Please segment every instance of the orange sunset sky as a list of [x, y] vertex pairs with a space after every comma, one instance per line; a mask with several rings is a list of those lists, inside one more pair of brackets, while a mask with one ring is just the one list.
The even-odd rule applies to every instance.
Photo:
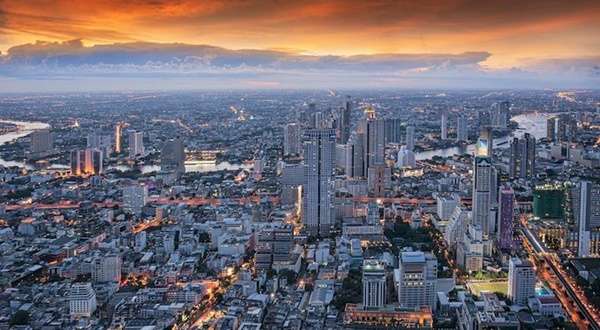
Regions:
[[342, 55], [388, 53], [457, 53], [469, 51], [485, 51], [493, 54], [482, 64], [492, 68], [516, 67], [532, 59], [585, 57], [600, 55], [600, 1], [510, 0], [501, 1], [433, 0], [409, 1], [365, 1], [347, 0], [325, 1], [260, 1], [256, 0], [210, 1], [173, 1], [151, 0], [124, 1], [110, 0], [101, 1], [31, 0], [22, 1], [0, 0], [0, 51], [5, 54], [10, 47], [39, 40], [58, 41], [81, 39], [86, 46], [130, 41], [173, 42], [212, 45], [235, 49], [276, 49], [309, 54], [329, 54]]

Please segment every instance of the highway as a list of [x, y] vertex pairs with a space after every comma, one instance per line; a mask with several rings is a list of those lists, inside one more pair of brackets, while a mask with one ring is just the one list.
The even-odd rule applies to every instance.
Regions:
[[[549, 253], [546, 248], [542, 245], [528, 227], [526, 221], [522, 221], [522, 226], [521, 230], [528, 243], [532, 246], [537, 255], [542, 257], [546, 263], [559, 280], [569, 297], [575, 304], [587, 322], [588, 327], [595, 330], [600, 330], [600, 326], [597, 320], [597, 315], [589, 310], [587, 299], [583, 294], [576, 291], [567, 277], [555, 262], [559, 258], [552, 253]], [[582, 328], [581, 324], [579, 327]]]

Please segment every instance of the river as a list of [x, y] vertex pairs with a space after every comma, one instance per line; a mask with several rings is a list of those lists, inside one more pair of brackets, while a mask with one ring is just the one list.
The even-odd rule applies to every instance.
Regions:
[[[526, 131], [537, 139], [542, 138], [546, 136], [546, 120], [551, 115], [543, 113], [528, 113], [512, 117], [512, 120], [518, 123], [519, 128], [507, 136], [495, 139], [494, 140], [494, 146], [496, 147], [503, 143], [506, 148], [508, 141], [513, 137], [521, 137]], [[475, 150], [475, 144], [471, 144], [463, 147], [455, 147], [419, 152], [415, 153], [416, 160], [425, 160], [433, 158], [434, 156], [447, 157], [464, 154], [473, 154]]]
[[[537, 139], [545, 137], [546, 133], [546, 120], [551, 115], [543, 113], [529, 113], [512, 117], [512, 120], [519, 124], [519, 128], [508, 136], [494, 140], [494, 147], [502, 143], [508, 142], [511, 137], [520, 137], [527, 131]], [[0, 120], [3, 123], [10, 123], [19, 126], [19, 130], [14, 132], [7, 133], [0, 136], [0, 145], [8, 143], [22, 137], [26, 136], [35, 130], [49, 128], [48, 124], [40, 122], [25, 122], [5, 120]], [[475, 148], [475, 144], [471, 144], [465, 147], [455, 147], [419, 152], [415, 154], [415, 159], [420, 160], [430, 159], [436, 156], [446, 157], [468, 153], [473, 153]], [[208, 172], [224, 170], [231, 170], [248, 169], [252, 167], [251, 165], [241, 164], [231, 164], [227, 162], [222, 162], [217, 164], [202, 164], [186, 165], [186, 172]], [[24, 162], [16, 161], [8, 161], [0, 158], [0, 165], [8, 167], [14, 166], [22, 168], [32, 169], [33, 167]], [[160, 166], [154, 165], [146, 165], [141, 168], [142, 173], [147, 173], [160, 170]], [[127, 166], [107, 167], [122, 170], [132, 169]]]

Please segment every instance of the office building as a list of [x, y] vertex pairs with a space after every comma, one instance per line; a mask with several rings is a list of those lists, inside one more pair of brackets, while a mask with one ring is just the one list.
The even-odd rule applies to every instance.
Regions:
[[391, 187], [391, 169], [383, 164], [377, 164], [370, 167], [369, 166], [367, 178], [368, 184], [369, 194], [374, 197], [385, 197], [386, 193]]
[[478, 139], [476, 147], [476, 155], [483, 157], [493, 157], [493, 131], [491, 127], [485, 127], [481, 129], [479, 138]]
[[502, 102], [497, 102], [492, 105], [491, 117], [492, 125], [499, 128], [507, 128], [510, 120], [510, 104], [507, 100]]
[[456, 116], [458, 117], [457, 118], [456, 135], [457, 133], [456, 140], [459, 142], [464, 142], [468, 141], [468, 123], [467, 118], [464, 114], [460, 114]]
[[33, 156], [38, 157], [38, 156], [42, 157], [48, 155], [53, 149], [53, 135], [49, 129], [42, 129], [40, 130], [36, 130], [31, 133], [31, 142], [30, 151]]
[[114, 152], [118, 154], [121, 152], [122, 136], [122, 125], [121, 123], [117, 123], [115, 126], [114, 133]]
[[397, 158], [396, 167], [399, 168], [411, 168], [416, 167], [416, 160], [414, 152], [410, 150], [405, 146], [401, 146], [400, 150], [398, 151]]
[[509, 174], [511, 178], [527, 178], [529, 179], [535, 176], [536, 152], [536, 139], [526, 132], [521, 139], [517, 138], [513, 138], [510, 145], [509, 170]]
[[535, 295], [536, 275], [533, 265], [527, 260], [523, 260], [514, 256], [509, 262], [508, 287], [508, 297], [513, 303], [513, 304], [526, 306], [528, 302], [528, 298]]
[[439, 194], [436, 198], [437, 215], [442, 221], [449, 220], [458, 205], [459, 201], [460, 201], [458, 195], [453, 194], [451, 195], [447, 195]]
[[109, 255], [96, 257], [92, 262], [91, 269], [91, 277], [93, 282], [114, 282], [118, 283], [121, 279], [121, 267], [122, 263], [120, 255], [115, 254], [111, 254]]
[[71, 151], [70, 156], [70, 165], [71, 175], [77, 176], [82, 175], [98, 175], [103, 173], [103, 153], [101, 150], [88, 148], [84, 150], [75, 150]]
[[579, 209], [574, 212], [579, 212], [578, 223], [579, 240], [578, 249], [578, 257], [600, 257], [600, 184], [596, 182], [586, 181], [582, 181], [580, 184], [579, 198], [578, 203]]
[[547, 132], [546, 136], [547, 140], [552, 142], [556, 141], [556, 128], [557, 118], [555, 117], [549, 117], [546, 122], [547, 128]]
[[141, 215], [142, 209], [147, 203], [148, 193], [148, 189], [146, 185], [140, 184], [135, 184], [123, 188], [123, 208], [127, 211], [138, 216]]
[[301, 133], [300, 135], [301, 130], [299, 125], [295, 123], [289, 123], [284, 128], [284, 155], [299, 155], [301, 152], [301, 140], [300, 142]]
[[441, 115], [440, 126], [441, 134], [440, 136], [442, 140], [447, 140], [448, 136], [448, 113], [445, 111], [443, 111]]
[[375, 110], [371, 107], [370, 107], [365, 110], [365, 117], [360, 124], [362, 127], [361, 132], [364, 134], [363, 137], [364, 166], [363, 164], [364, 177], [366, 177], [368, 172], [368, 168], [374, 165], [379, 165], [384, 163], [384, 149], [385, 145], [384, 126], [384, 120], [376, 118]]
[[165, 172], [172, 172], [178, 175], [185, 173], [185, 152], [183, 140], [178, 137], [164, 142], [161, 149], [161, 170]]
[[406, 146], [407, 150], [413, 151], [414, 150], [415, 142], [415, 127], [413, 126], [407, 126], [406, 131]]
[[402, 143], [403, 124], [401, 119], [395, 118], [388, 118], [384, 120], [384, 126], [385, 144], [394, 143]]
[[480, 226], [483, 231], [484, 238], [490, 234], [490, 211], [492, 204], [492, 197], [491, 193], [495, 186], [493, 182], [493, 173], [495, 170], [491, 163], [489, 158], [485, 157], [475, 157], [474, 164], [473, 178], [472, 203], [473, 224]]
[[397, 289], [399, 306], [405, 308], [419, 308], [423, 306], [434, 307], [437, 284], [437, 259], [431, 254], [418, 251], [416, 252], [402, 252], [400, 256], [399, 267], [395, 272], [394, 279]]
[[515, 201], [514, 192], [512, 188], [508, 186], [504, 186], [500, 188], [499, 197], [499, 208], [498, 212], [499, 216], [498, 233], [498, 243], [500, 250], [509, 251], [513, 248], [513, 227], [515, 215], [514, 213], [515, 205]]
[[141, 132], [134, 131], [129, 134], [129, 157], [133, 159], [144, 155], [145, 152], [143, 142], [143, 133]]
[[96, 295], [91, 283], [73, 283], [70, 289], [68, 298], [69, 302], [70, 312], [71, 317], [76, 318], [86, 317], [87, 318], [91, 317], [95, 311], [97, 306]]
[[342, 144], [346, 144], [350, 138], [351, 120], [352, 103], [350, 97], [348, 96], [345, 102], [344, 106], [339, 109], [338, 120], [338, 143]]
[[305, 131], [304, 156], [306, 168], [306, 182], [303, 189], [304, 194], [303, 199], [303, 222], [310, 234], [315, 235], [328, 236], [332, 222], [332, 197], [333, 189], [332, 184], [335, 143], [335, 130], [331, 129], [310, 129]]
[[373, 309], [382, 308], [385, 303], [387, 293], [386, 286], [386, 276], [384, 264], [376, 260], [364, 260], [363, 264], [362, 273], [363, 295], [362, 304], [365, 309]]
[[355, 135], [352, 135], [349, 141], [348, 146], [346, 149], [346, 168], [345, 172], [348, 177], [352, 178], [356, 178], [365, 177], [364, 162], [364, 150], [363, 146], [364, 140], [364, 134], [358, 130]]

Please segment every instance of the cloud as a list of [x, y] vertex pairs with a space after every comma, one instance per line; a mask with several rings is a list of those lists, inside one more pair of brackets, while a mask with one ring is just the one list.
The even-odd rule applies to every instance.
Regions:
[[285, 50], [231, 49], [206, 45], [194, 45], [178, 43], [164, 43], [132, 42], [85, 46], [80, 39], [61, 42], [37, 42], [11, 47], [0, 60], [0, 86], [21, 86], [14, 81], [27, 81], [32, 88], [51, 81], [61, 81], [60, 85], [50, 84], [49, 88], [63, 86], [78, 89], [82, 86], [97, 86], [100, 90], [122, 85], [123, 81], [136, 80], [136, 86], [153, 86], [151, 82], [161, 81], [154, 87], [168, 89], [195, 85], [229, 88], [319, 88], [324, 87], [347, 88], [384, 88], [395, 87], [408, 88], [517, 88], [576, 87], [595, 87], [599, 79], [598, 70], [600, 57], [541, 60], [526, 60], [527, 66], [506, 70], [490, 69], [482, 65], [492, 54], [485, 51], [477, 51], [452, 54], [404, 54], [392, 53], [345, 56], [329, 55], [308, 55]]

